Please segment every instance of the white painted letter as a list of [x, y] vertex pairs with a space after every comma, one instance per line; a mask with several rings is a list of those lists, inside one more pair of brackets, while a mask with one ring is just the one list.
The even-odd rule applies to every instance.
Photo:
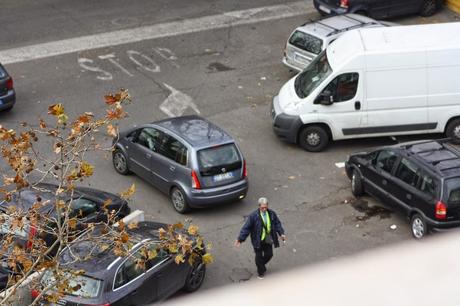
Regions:
[[[148, 71], [157, 73], [161, 71], [159, 66], [149, 57], [137, 51], [133, 50], [128, 50], [127, 53], [130, 59], [136, 64], [140, 67]], [[136, 59], [135, 60], [134, 55], [137, 55], [143, 58], [153, 66], [153, 68], [151, 67], [146, 66], [142, 64]]]
[[80, 66], [81, 67], [89, 71], [95, 72], [99, 72], [103, 74], [104, 75], [98, 75], [97, 78], [101, 80], [112, 80], [113, 78], [112, 74], [108, 73], [110, 72], [105, 71], [98, 67], [88, 66], [88, 64], [93, 64], [94, 62], [93, 60], [86, 58], [78, 58], [78, 63]]
[[112, 54], [109, 54], [97, 56], [101, 59], [107, 59], [113, 64], [129, 76], [134, 76], [129, 71], [122, 66], [121, 65], [116, 59], [115, 61], [115, 56], [112, 52]]

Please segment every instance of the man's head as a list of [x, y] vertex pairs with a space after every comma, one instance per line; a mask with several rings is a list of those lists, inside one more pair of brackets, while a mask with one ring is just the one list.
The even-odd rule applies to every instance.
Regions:
[[267, 198], [263, 197], [259, 198], [258, 202], [259, 206], [259, 210], [262, 212], [263, 212], [267, 211], [268, 207], [268, 202]]

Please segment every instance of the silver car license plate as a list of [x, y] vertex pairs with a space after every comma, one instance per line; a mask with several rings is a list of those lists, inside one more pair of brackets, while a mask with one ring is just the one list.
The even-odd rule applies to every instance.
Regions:
[[328, 14], [332, 13], [330, 12], [332, 11], [328, 8], [321, 5], [319, 7], [320, 10], [327, 13]]
[[226, 172], [228, 173], [224, 173], [216, 175], [213, 176], [213, 181], [216, 182], [220, 182], [220, 181], [228, 179], [233, 178], [233, 173], [231, 172]]

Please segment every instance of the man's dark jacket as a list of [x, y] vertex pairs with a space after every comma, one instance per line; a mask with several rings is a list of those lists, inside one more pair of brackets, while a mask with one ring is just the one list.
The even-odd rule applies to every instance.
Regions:
[[[245, 241], [249, 234], [251, 235], [251, 242], [254, 248], [257, 249], [261, 247], [261, 237], [262, 233], [263, 225], [260, 214], [260, 210], [258, 209], [249, 215], [244, 225], [241, 230], [237, 240], [241, 242]], [[284, 230], [279, 219], [274, 211], [268, 209], [267, 211], [269, 215], [271, 223], [271, 229], [270, 234], [273, 239], [273, 244], [275, 248], [280, 246], [279, 245], [278, 235], [284, 235]]]

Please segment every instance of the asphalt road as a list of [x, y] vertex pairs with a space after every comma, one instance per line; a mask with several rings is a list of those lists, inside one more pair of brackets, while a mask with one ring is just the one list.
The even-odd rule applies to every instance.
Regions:
[[[209, 267], [204, 288], [211, 288], [246, 279], [255, 274], [253, 251], [248, 241], [238, 250], [232, 246], [246, 215], [257, 208], [257, 197], [267, 196], [271, 207], [279, 214], [287, 233], [288, 242], [278, 250], [269, 266], [269, 273], [354, 254], [361, 251], [411, 239], [407, 222], [398, 215], [372, 207], [377, 203], [366, 196], [358, 202], [352, 197], [344, 170], [335, 164], [344, 161], [349, 153], [395, 142], [388, 138], [356, 140], [335, 143], [325, 152], [313, 154], [282, 142], [272, 133], [268, 110], [272, 98], [293, 74], [280, 63], [286, 38], [296, 26], [318, 16], [309, 1], [298, 15], [285, 18], [271, 17], [259, 22], [248, 22], [237, 26], [225, 25], [219, 28], [146, 40], [8, 64], [6, 68], [13, 75], [17, 92], [17, 104], [11, 112], [0, 114], [0, 124], [16, 128], [20, 122], [37, 122], [39, 117], [46, 118], [48, 104], [63, 102], [70, 115], [89, 110], [98, 114], [104, 111], [103, 95], [121, 87], [128, 88], [135, 102], [127, 109], [131, 116], [121, 124], [122, 128], [135, 124], [164, 118], [171, 114], [200, 114], [221, 126], [237, 139], [247, 159], [250, 183], [250, 190], [247, 198], [240, 202], [204, 210], [196, 210], [186, 216], [178, 215], [171, 206], [168, 198], [134, 175], [120, 176], [114, 171], [109, 157], [101, 155], [90, 156], [96, 170], [88, 185], [116, 193], [135, 183], [138, 189], [131, 207], [146, 211], [147, 218], [171, 223], [191, 218], [212, 245], [215, 263]], [[0, 4], [0, 19], [2, 23], [0, 51], [83, 36], [200, 18], [206, 16], [221, 16], [227, 12], [290, 3], [286, 1], [265, 0], [251, 1], [143, 1], [59, 1], [55, 0], [31, 1], [6, 0]], [[458, 20], [458, 15], [445, 10], [430, 18], [409, 17], [395, 21], [403, 24]], [[0, 162], [0, 169], [4, 170], [4, 163]]]

